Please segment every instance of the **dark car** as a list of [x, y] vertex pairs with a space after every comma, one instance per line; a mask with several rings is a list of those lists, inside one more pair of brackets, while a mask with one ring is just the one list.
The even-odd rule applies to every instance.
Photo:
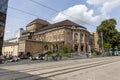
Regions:
[[3, 64], [5, 61], [5, 59], [1, 54], [0, 59], [0, 64]]

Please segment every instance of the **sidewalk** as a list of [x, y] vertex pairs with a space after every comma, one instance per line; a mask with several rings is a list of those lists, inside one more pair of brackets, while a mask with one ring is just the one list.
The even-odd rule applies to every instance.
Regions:
[[[56, 60], [59, 61], [63, 60], [61, 61], [66, 60], [70, 60], [83, 59], [87, 59], [94, 58], [99, 58], [103, 56], [90, 56], [87, 58], [86, 55], [73, 55], [75, 56], [67, 57], [62, 57], [62, 59], [60, 60]], [[54, 61], [51, 56], [50, 58], [49, 56], [48, 61]]]

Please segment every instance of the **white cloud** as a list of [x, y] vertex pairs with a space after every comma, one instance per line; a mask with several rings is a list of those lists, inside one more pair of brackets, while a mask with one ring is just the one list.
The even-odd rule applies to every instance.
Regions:
[[[112, 10], [119, 7], [120, 5], [120, 0], [87, 0], [86, 2], [90, 5], [94, 6], [95, 7], [95, 11], [94, 9], [89, 9], [91, 8], [86, 7], [86, 5], [83, 5], [79, 4], [81, 5], [76, 5], [69, 8], [59, 13], [58, 14], [57, 16], [53, 18], [53, 21], [56, 22], [61, 21], [66, 19], [70, 19], [70, 20], [75, 22], [81, 25], [84, 25], [88, 23], [93, 25], [97, 25], [95, 24], [99, 25], [100, 22], [105, 19], [110, 18], [110, 14], [108, 13], [112, 12]], [[66, 14], [80, 19], [80, 20], [67, 16], [63, 15]], [[87, 26], [88, 30], [92, 28], [88, 27]], [[97, 14], [99, 15], [94, 15]]]
[[87, 3], [94, 6], [95, 7], [99, 9], [99, 10], [96, 11], [100, 11], [99, 17], [100, 15], [100, 20], [99, 21], [103, 20], [107, 18], [110, 18], [110, 14], [108, 13], [112, 12], [112, 10], [119, 7], [120, 5], [120, 0], [87, 0]]
[[[91, 9], [90, 11], [85, 5], [76, 5], [74, 6], [73, 6], [69, 8], [68, 9], [63, 11], [59, 13], [58, 14], [57, 16], [53, 18], [53, 21], [56, 22], [61, 21], [67, 19], [68, 19], [77, 23], [81, 25], [84, 25], [88, 23], [89, 24], [94, 24], [99, 18], [99, 16], [94, 16], [94, 10]], [[65, 16], [68, 15], [70, 16]], [[73, 17], [68, 17], [71, 16]], [[74, 17], [76, 18], [73, 18]]]
[[[111, 0], [87, 0], [87, 3], [93, 5], [102, 5], [107, 2], [111, 2]], [[115, 0], [113, 0], [113, 1], [114, 1]]]
[[102, 15], [104, 15], [108, 16], [108, 13], [112, 11], [114, 9], [120, 6], [120, 0], [87, 0], [87, 3], [92, 5], [96, 5], [96, 6], [100, 7], [100, 8]]
[[102, 7], [101, 10], [102, 13], [108, 13], [114, 9], [115, 8], [119, 6], [120, 6], [120, 0], [114, 0], [110, 2], [105, 2]]
[[6, 30], [5, 32], [6, 34], [10, 34], [11, 32], [11, 30]]

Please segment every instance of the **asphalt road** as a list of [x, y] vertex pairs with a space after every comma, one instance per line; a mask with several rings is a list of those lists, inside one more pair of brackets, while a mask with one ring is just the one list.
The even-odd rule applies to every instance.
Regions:
[[119, 78], [120, 74], [120, 57], [103, 57], [101, 58], [80, 59], [72, 60], [54, 61], [38, 61], [40, 60], [33, 61], [27, 60], [23, 60], [19, 62], [9, 63], [0, 65], [0, 80], [120, 80]]
[[0, 66], [10, 66], [17, 65], [28, 64], [32, 64], [45, 62], [47, 61], [43, 60], [32, 60], [28, 59], [24, 59], [16, 62], [5, 62], [4, 64], [0, 64]]
[[[42, 63], [49, 62], [53, 62], [55, 61], [51, 59], [53, 58], [51, 58], [50, 57], [48, 61], [42, 60], [33, 60], [27, 59], [23, 59], [17, 62], [5, 62], [4, 64], [0, 64], [0, 66], [9, 66], [16, 65], [29, 64]], [[71, 58], [62, 58], [62, 60], [57, 60], [59, 61], [72, 60], [86, 59], [97, 58], [103, 58], [101, 57], [94, 57], [96, 56], [92, 57], [86, 58], [86, 56], [81, 56], [83, 57], [79, 56], [75, 56]]]

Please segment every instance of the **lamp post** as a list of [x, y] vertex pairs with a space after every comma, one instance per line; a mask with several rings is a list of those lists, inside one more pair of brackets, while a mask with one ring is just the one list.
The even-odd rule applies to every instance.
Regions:
[[101, 32], [101, 36], [102, 44], [102, 54], [104, 57], [104, 45], [103, 40], [104, 42], [103, 37], [103, 32]]

